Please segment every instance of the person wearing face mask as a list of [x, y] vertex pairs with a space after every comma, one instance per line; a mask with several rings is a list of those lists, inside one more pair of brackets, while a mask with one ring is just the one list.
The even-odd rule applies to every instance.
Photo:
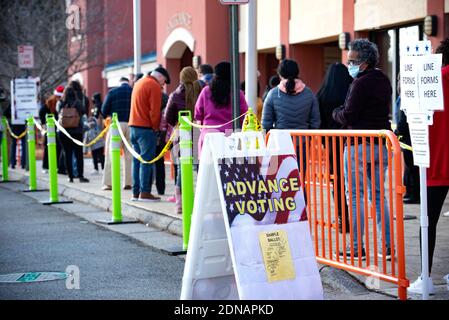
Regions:
[[[131, 107], [129, 120], [131, 143], [135, 151], [141, 155], [144, 160], [149, 161], [155, 158], [156, 154], [157, 137], [156, 133], [159, 129], [161, 117], [161, 109], [162, 89], [164, 85], [170, 83], [170, 77], [168, 71], [162, 67], [158, 67], [147, 76], [135, 83], [131, 97]], [[133, 173], [133, 192], [132, 201], [140, 201], [147, 202], [160, 201], [160, 197], [155, 196], [151, 194], [151, 178], [154, 165], [143, 163], [134, 158], [132, 171]]]
[[[392, 89], [389, 78], [380, 70], [376, 68], [379, 60], [379, 54], [377, 46], [366, 39], [358, 39], [349, 44], [348, 61], [348, 72], [354, 78], [343, 106], [335, 109], [332, 114], [334, 120], [341, 125], [343, 129], [354, 130], [358, 129], [373, 130], [390, 129], [389, 117]], [[380, 156], [378, 139], [375, 139], [374, 152], [374, 164], [370, 153], [371, 149], [369, 139], [365, 150], [360, 142], [357, 149], [352, 141], [346, 143], [344, 153], [345, 189], [348, 205], [352, 206], [352, 227], [354, 231], [353, 243], [354, 247], [354, 258], [365, 260], [365, 251], [363, 247], [364, 213], [364, 205], [360, 206], [359, 215], [362, 244], [358, 244], [357, 225], [357, 203], [363, 203], [364, 192], [368, 192], [368, 199], [373, 199], [371, 187], [372, 183], [371, 178], [372, 166], [374, 166], [375, 178], [375, 200], [378, 230], [382, 230], [380, 184], [384, 182], [380, 180], [380, 163], [382, 162], [384, 171], [388, 168], [387, 153], [384, 142], [382, 150], [382, 160]], [[386, 253], [386, 258], [391, 260], [389, 215], [386, 198], [384, 201], [384, 218]], [[368, 190], [364, 190], [363, 179], [359, 179], [359, 186], [356, 185], [356, 177], [363, 177], [363, 151], [366, 151], [367, 184]], [[349, 190], [348, 175], [351, 169], [352, 186]], [[350, 257], [349, 248], [343, 255]], [[348, 150], [350, 154], [350, 168], [348, 164]], [[359, 246], [361, 246], [361, 254], [358, 253]], [[377, 234], [382, 236], [382, 231]]]

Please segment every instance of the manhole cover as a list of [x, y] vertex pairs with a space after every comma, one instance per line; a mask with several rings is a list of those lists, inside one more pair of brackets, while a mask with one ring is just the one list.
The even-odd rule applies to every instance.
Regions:
[[64, 280], [70, 275], [63, 272], [29, 272], [27, 273], [16, 273], [10, 274], [0, 275], [0, 283], [20, 283], [37, 282], [57, 280]]

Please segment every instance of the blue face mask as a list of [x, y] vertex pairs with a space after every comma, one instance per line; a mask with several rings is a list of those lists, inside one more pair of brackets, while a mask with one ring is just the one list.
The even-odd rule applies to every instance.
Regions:
[[351, 77], [355, 79], [359, 73], [360, 71], [360, 65], [353, 65], [348, 67], [348, 71]]

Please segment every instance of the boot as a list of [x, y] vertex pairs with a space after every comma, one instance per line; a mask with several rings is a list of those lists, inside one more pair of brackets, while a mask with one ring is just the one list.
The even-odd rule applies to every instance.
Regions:
[[181, 188], [177, 186], [175, 186], [175, 213], [178, 214], [182, 214], [182, 203], [181, 192]]

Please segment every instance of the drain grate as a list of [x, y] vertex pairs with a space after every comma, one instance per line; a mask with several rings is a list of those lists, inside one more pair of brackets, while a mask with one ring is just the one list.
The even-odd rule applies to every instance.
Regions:
[[0, 275], [0, 283], [21, 283], [38, 282], [58, 280], [64, 280], [69, 277], [69, 274], [62, 272], [30, 272], [26, 273], [14, 273], [10, 274]]

